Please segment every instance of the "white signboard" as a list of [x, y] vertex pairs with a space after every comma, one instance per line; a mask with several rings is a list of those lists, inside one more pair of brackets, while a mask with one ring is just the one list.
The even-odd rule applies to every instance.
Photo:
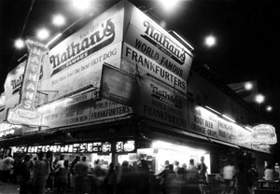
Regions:
[[190, 110], [190, 130], [193, 132], [204, 135], [208, 137], [220, 140], [241, 146], [250, 148], [251, 146], [251, 132], [234, 123], [228, 121], [222, 118], [202, 107], [198, 106], [197, 106], [192, 110]]
[[277, 138], [276, 134], [275, 129], [272, 125], [265, 124], [262, 124], [258, 125], [253, 128], [252, 141], [253, 144], [276, 144], [277, 142]]
[[38, 108], [38, 111], [43, 114], [42, 125], [51, 128], [63, 126], [68, 126], [78, 124], [80, 124], [108, 119], [120, 117], [132, 113], [132, 109], [124, 105], [118, 104], [114, 102], [107, 100], [103, 99], [99, 99], [99, 91], [92, 91], [86, 93], [71, 97], [65, 98], [61, 100], [44, 105]]
[[165, 68], [169, 71], [182, 78], [187, 81], [191, 66], [192, 60], [192, 56], [191, 52], [164, 29], [159, 25], [138, 9], [133, 7], [132, 13], [128, 29], [124, 37], [124, 41], [148, 57], [156, 63]]
[[41, 90], [49, 90], [58, 91], [48, 100], [52, 100], [75, 91], [90, 85], [94, 87], [99, 88], [102, 66], [104, 62], [106, 62], [116, 67], [119, 67], [121, 52], [121, 43], [123, 31], [122, 32], [123, 20], [123, 10], [115, 8], [105, 12], [85, 25], [84, 27], [67, 38], [49, 51], [49, 59], [45, 64], [43, 70], [43, 75], [42, 79]]
[[123, 51], [123, 60], [121, 64], [121, 69], [132, 74], [139, 74], [142, 76], [146, 76], [147, 74], [151, 75], [156, 78], [165, 83], [171, 87], [176, 89], [180, 91], [184, 94], [188, 93], [187, 92], [187, 82], [183, 79], [174, 73], [173, 73], [164, 67], [160, 65], [150, 58], [131, 46], [125, 43], [124, 42]]

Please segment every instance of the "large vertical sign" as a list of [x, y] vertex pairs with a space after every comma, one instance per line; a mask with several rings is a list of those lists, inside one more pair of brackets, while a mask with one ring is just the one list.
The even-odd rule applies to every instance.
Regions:
[[8, 110], [7, 121], [13, 124], [21, 124], [33, 126], [41, 126], [41, 115], [35, 107], [35, 102], [37, 90], [38, 83], [40, 74], [40, 70], [41, 64], [43, 57], [47, 50], [44, 44], [40, 43], [40, 42], [28, 39], [26, 43], [28, 49], [29, 55], [25, 70], [21, 91], [20, 104], [13, 108]]

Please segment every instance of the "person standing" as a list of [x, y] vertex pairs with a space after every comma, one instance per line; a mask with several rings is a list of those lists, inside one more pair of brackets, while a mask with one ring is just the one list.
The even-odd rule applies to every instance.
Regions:
[[278, 163], [275, 163], [274, 169], [275, 171], [275, 180], [280, 180], [280, 168]]
[[65, 194], [67, 189], [68, 178], [69, 168], [69, 162], [68, 160], [64, 160], [63, 167], [60, 167], [58, 171], [57, 184], [58, 182], [57, 187], [57, 194]]
[[187, 184], [186, 188], [190, 194], [200, 194], [199, 181], [199, 176], [198, 169], [194, 164], [194, 160], [192, 159], [190, 159], [189, 164], [187, 168], [187, 174], [186, 172], [187, 180]]
[[0, 155], [0, 179], [2, 182], [3, 172], [3, 157], [4, 156]]
[[70, 166], [70, 186], [72, 190], [73, 190], [75, 186], [74, 183], [75, 183], [74, 178], [75, 177], [74, 166], [80, 161], [80, 157], [78, 154], [72, 162]]
[[32, 192], [31, 175], [31, 161], [30, 163], [31, 156], [27, 154], [26, 156], [25, 154], [24, 161], [21, 163], [20, 168], [20, 194], [30, 194]]
[[275, 176], [274, 170], [271, 164], [269, 163], [266, 167], [265, 171], [264, 172], [264, 179], [267, 180], [272, 181], [270, 180], [275, 180], [274, 174]]
[[205, 163], [204, 160], [205, 160], [204, 156], [201, 156], [200, 161], [202, 163], [198, 164], [199, 183], [199, 185], [201, 192], [201, 194], [206, 194], [207, 190], [208, 179], [207, 168], [208, 168]]
[[13, 164], [14, 160], [11, 155], [10, 153], [8, 156], [3, 159], [3, 169], [2, 173], [3, 177], [2, 178], [3, 182], [7, 182], [11, 181], [11, 171], [13, 168]]
[[37, 155], [38, 155], [38, 160], [36, 160], [34, 165], [33, 172], [33, 193], [36, 194], [45, 194], [45, 188], [47, 177], [49, 173], [49, 169], [47, 160], [44, 159], [44, 154], [43, 152], [39, 152]]
[[248, 171], [248, 184], [250, 193], [252, 194], [254, 193], [254, 189], [256, 188], [258, 180], [258, 172], [254, 164], [253, 163]]
[[224, 166], [223, 171], [223, 178], [225, 186], [224, 192], [227, 193], [235, 193], [236, 187], [236, 172], [234, 164], [231, 162], [230, 162]]
[[110, 163], [108, 172], [107, 172], [105, 180], [105, 183], [107, 194], [113, 194], [115, 193], [115, 189], [117, 180], [117, 174], [115, 170], [114, 165], [113, 163]]

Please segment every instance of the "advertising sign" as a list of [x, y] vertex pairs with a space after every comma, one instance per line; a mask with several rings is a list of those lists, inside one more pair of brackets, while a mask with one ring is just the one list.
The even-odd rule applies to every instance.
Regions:
[[178, 41], [164, 29], [159, 25], [138, 9], [133, 6], [130, 22], [126, 33], [124, 38], [124, 42], [125, 42], [144, 55], [149, 58], [162, 67], [183, 79], [187, 81], [191, 66], [192, 60], [192, 53], [183, 45]]
[[196, 106], [196, 107], [190, 110], [190, 130], [193, 132], [204, 135], [205, 136], [223, 141], [241, 146], [250, 148], [251, 146], [251, 132], [250, 132], [238, 125], [234, 123], [228, 121], [224, 119], [202, 107], [198, 106]]
[[68, 97], [61, 100], [46, 104], [38, 108], [38, 110], [43, 116], [42, 121], [42, 125], [51, 128], [63, 126], [66, 126], [91, 122], [114, 118], [124, 116], [132, 113], [132, 109], [127, 106], [119, 104], [115, 102], [104, 99], [99, 99], [99, 91], [95, 91], [85, 92], [87, 93], [77, 95], [72, 97]]
[[136, 85], [135, 80], [133, 76], [111, 66], [107, 64], [104, 64], [103, 67], [101, 79], [100, 90], [100, 97], [104, 98], [123, 104], [131, 106], [136, 92]]
[[165, 84], [164, 84], [157, 80], [151, 77], [142, 77], [139, 83], [141, 90], [140, 94], [138, 97], [138, 103], [134, 106], [136, 106], [137, 113], [146, 118], [152, 119], [157, 121], [171, 125], [183, 129], [187, 128], [187, 107], [186, 98], [179, 92], [175, 92], [174, 89]]
[[20, 98], [20, 92], [22, 87], [23, 77], [25, 69], [26, 63], [28, 61], [24, 60], [26, 61], [21, 62], [11, 71], [7, 74], [6, 79], [4, 84], [4, 88], [5, 92], [1, 95], [1, 100], [3, 104], [3, 106], [1, 106], [1, 116], [0, 121], [2, 121], [6, 120], [7, 109], [10, 108], [12, 108], [19, 104]]
[[45, 64], [43, 70], [43, 75], [42, 79], [41, 90], [55, 90], [57, 93], [50, 94], [50, 100], [54, 100], [60, 97], [85, 87], [91, 85], [95, 88], [99, 88], [101, 76], [102, 65], [106, 62], [116, 67], [120, 67], [122, 33], [123, 21], [123, 11], [119, 7], [115, 7], [107, 11], [95, 18], [79, 30], [64, 40], [52, 49], [49, 51], [49, 59]]
[[43, 44], [37, 41], [28, 39], [26, 42], [29, 54], [27, 63], [25, 69], [22, 86], [20, 100], [20, 104], [15, 107], [8, 110], [7, 121], [14, 124], [20, 124], [34, 126], [41, 126], [41, 116], [35, 107], [35, 103], [40, 73], [41, 65], [43, 57], [47, 50]]
[[146, 76], [148, 74], [156, 78], [165, 83], [171, 87], [176, 89], [180, 91], [184, 94], [188, 93], [187, 92], [187, 82], [182, 78], [160, 65], [150, 58], [131, 46], [125, 43], [124, 42], [123, 51], [123, 60], [121, 64], [121, 69], [132, 74], [138, 74], [142, 76]]
[[252, 143], [255, 144], [276, 144], [277, 142], [277, 138], [276, 134], [275, 129], [272, 125], [265, 124], [261, 124], [254, 127], [253, 128], [252, 139]]

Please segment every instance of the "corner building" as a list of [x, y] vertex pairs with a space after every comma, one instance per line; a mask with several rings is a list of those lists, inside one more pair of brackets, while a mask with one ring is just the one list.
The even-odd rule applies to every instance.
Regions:
[[[40, 60], [42, 72], [38, 72], [38, 83], [36, 89], [36, 97], [32, 98], [34, 106], [32, 110], [20, 105], [24, 100], [24, 82], [24, 70], [30, 62], [31, 51], [7, 77], [4, 95], [6, 99], [5, 104], [1, 109], [0, 153], [5, 154], [11, 152], [18, 154], [53, 151], [57, 157], [64, 155], [71, 161], [78, 155], [87, 155], [93, 167], [94, 161], [100, 159], [103, 168], [107, 168], [110, 163], [121, 164], [125, 159], [132, 164], [143, 158], [148, 161], [150, 169], [156, 174], [161, 170], [165, 160], [169, 160], [172, 164], [176, 159], [180, 164], [187, 163], [193, 158], [196, 164], [200, 162], [200, 157], [204, 156], [209, 176], [214, 178], [215, 174], [219, 173], [226, 161], [243, 162], [248, 166], [254, 162], [261, 173], [264, 169], [264, 162], [274, 160], [270, 145], [252, 144], [252, 131], [244, 126], [259, 122], [256, 112], [229, 88], [219, 81], [208, 71], [201, 67], [192, 67], [193, 49], [187, 42], [183, 42], [176, 33], [169, 33], [141, 11], [126, 1], [122, 1], [94, 18], [88, 18], [80, 24], [75, 32], [51, 45], [48, 52], [42, 52]], [[231, 121], [223, 117], [221, 113], [226, 113], [235, 118], [236, 122]], [[8, 83], [17, 83], [12, 85]]]

